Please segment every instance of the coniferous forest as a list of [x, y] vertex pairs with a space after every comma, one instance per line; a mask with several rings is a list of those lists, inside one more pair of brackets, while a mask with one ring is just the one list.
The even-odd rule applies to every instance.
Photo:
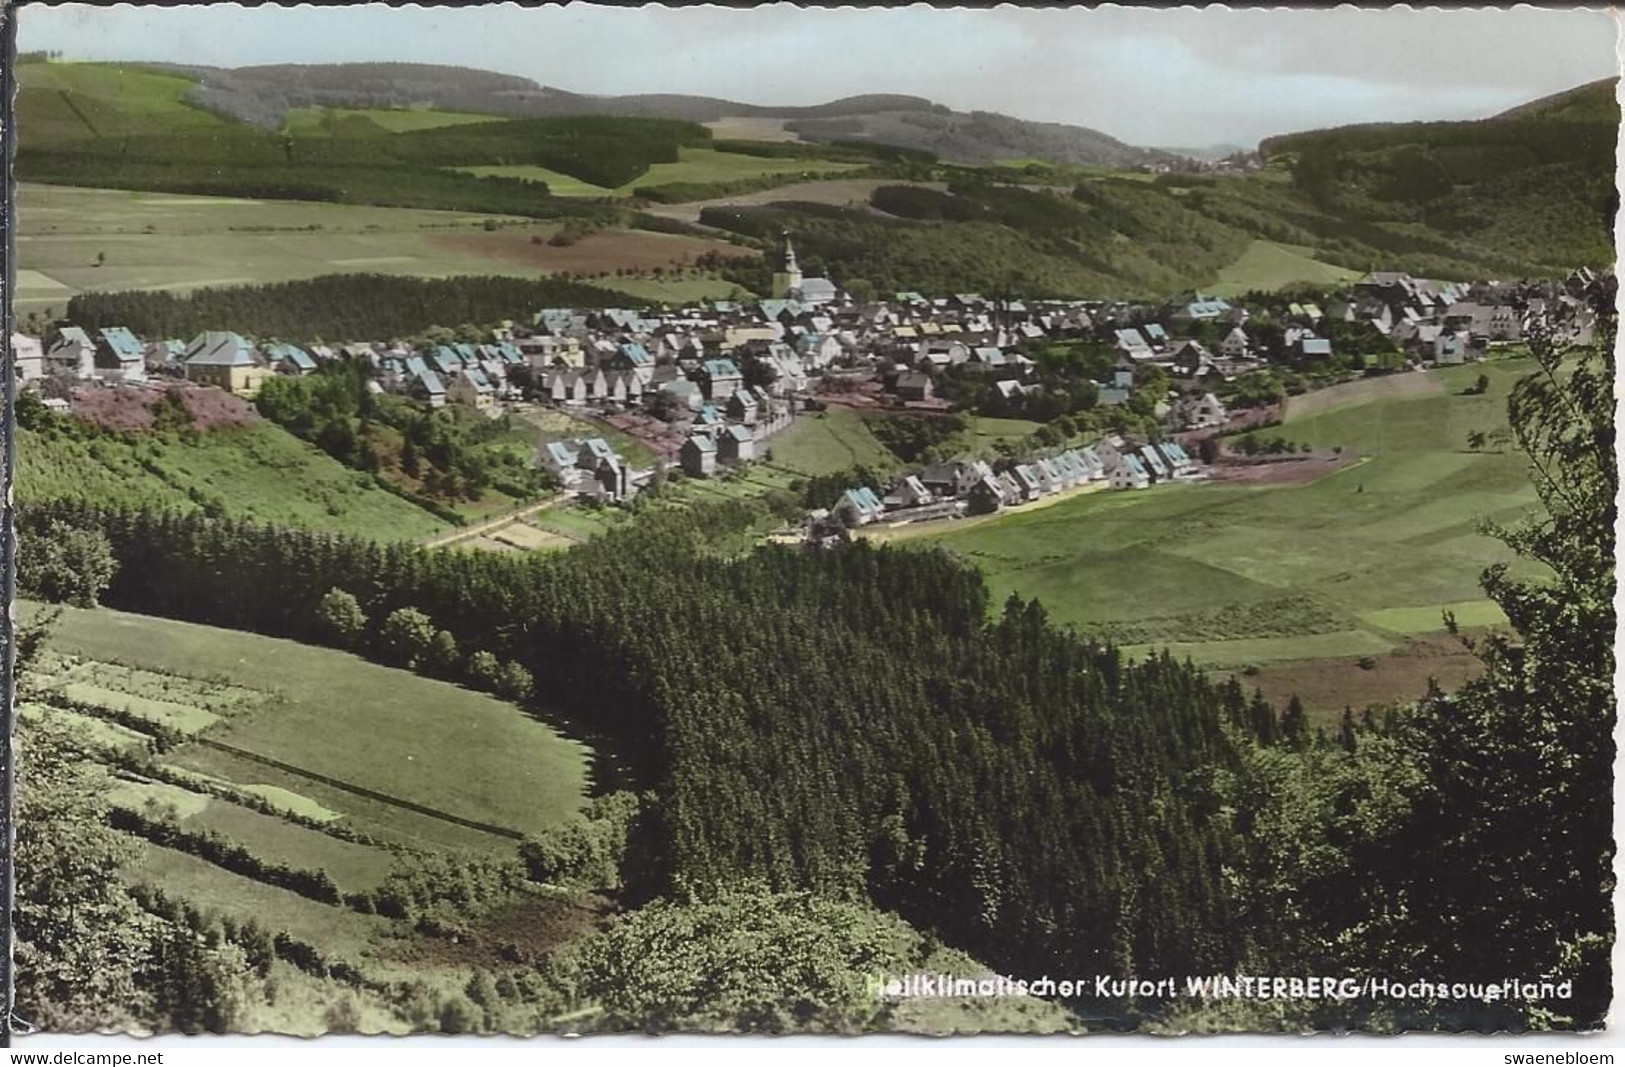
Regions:
[[[1429, 996], [1301, 1002], [1291, 1023], [1307, 1026], [1476, 1029], [1595, 1028], [1610, 1002], [1613, 673], [1614, 510], [1612, 318], [1604, 308], [1605, 335], [1594, 351], [1570, 352], [1540, 335], [1529, 339], [1540, 368], [1508, 401], [1517, 442], [1530, 455], [1544, 512], [1502, 538], [1548, 576], [1524, 581], [1495, 566], [1482, 582], [1512, 622], [1512, 635], [1479, 640], [1485, 674], [1449, 696], [1435, 690], [1382, 717], [1346, 715], [1338, 730], [1313, 730], [1296, 700], [1283, 707], [1164, 655], [1135, 662], [1052, 623], [1038, 602], [993, 603], [978, 572], [941, 552], [853, 544], [823, 553], [764, 547], [739, 555], [715, 548], [759, 519], [752, 503], [652, 510], [567, 554], [511, 556], [439, 551], [189, 515], [107, 509], [69, 500], [19, 510], [22, 588], [30, 589], [30, 544], [65, 526], [104, 535], [117, 565], [101, 601], [116, 608], [321, 643], [333, 641], [328, 606], [339, 589], [374, 621], [412, 608], [479, 662], [516, 664], [547, 699], [614, 747], [624, 780], [604, 784], [645, 795], [619, 862], [627, 902], [704, 902], [743, 884], [879, 906], [1008, 975], [1374, 974], [1435, 981], [1572, 980], [1571, 998], [1489, 1001]], [[1069, 1003], [1082, 1019], [1130, 1028], [1149, 1018], [1192, 1029], [1217, 1024], [1209, 1006], [1175, 999], [1091, 1002]]]

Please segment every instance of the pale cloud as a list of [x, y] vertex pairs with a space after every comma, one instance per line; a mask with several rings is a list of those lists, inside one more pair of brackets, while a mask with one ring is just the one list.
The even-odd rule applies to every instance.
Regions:
[[1532, 98], [1618, 73], [1614, 21], [1605, 9], [1150, 9], [1126, 7], [1072, 9], [799, 8], [781, 3], [750, 9], [703, 7], [606, 8], [573, 3], [564, 7], [239, 7], [232, 5], [168, 8], [27, 5], [19, 11], [19, 48], [59, 50], [74, 58], [152, 60], [216, 65], [383, 60], [449, 63], [521, 75], [558, 88], [590, 93], [692, 93], [760, 103], [807, 104], [859, 93], [910, 93], [962, 109], [994, 110], [1025, 118], [1088, 125], [1133, 143], [1194, 146], [1220, 142], [1252, 143], [1272, 133], [1357, 122], [1481, 117]]

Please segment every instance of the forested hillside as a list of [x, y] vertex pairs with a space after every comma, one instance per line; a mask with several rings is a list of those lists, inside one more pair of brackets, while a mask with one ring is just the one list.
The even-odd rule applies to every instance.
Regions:
[[[1235, 686], [1219, 687], [1169, 660], [1133, 666], [1049, 627], [1037, 605], [1011, 603], [999, 624], [988, 626], [986, 592], [975, 573], [941, 556], [857, 549], [827, 556], [765, 551], [732, 562], [705, 551], [717, 532], [749, 518], [737, 505], [660, 514], [565, 556], [514, 558], [367, 545], [276, 528], [62, 505], [30, 507], [29, 527], [56, 519], [105, 530], [121, 563], [105, 601], [124, 608], [317, 641], [315, 605], [332, 587], [352, 592], [373, 616], [414, 605], [467, 646], [522, 661], [550, 691], [572, 694], [571, 712], [619, 739], [624, 755], [663, 796], [646, 845], [654, 860], [636, 874], [641, 893], [692, 893], [739, 877], [841, 897], [870, 896], [1004, 966], [1034, 972], [1136, 961], [1160, 969], [1210, 968], [1233, 956], [1218, 868], [1230, 846], [1207, 815], [1216, 799], [1194, 782], [1235, 757], [1227, 732], [1260, 713]], [[199, 577], [199, 552], [242, 560], [229, 576]], [[951, 678], [932, 664], [965, 663]]]
[[[1518, 242], [1476, 237], [1453, 239], [1430, 227], [1347, 216], [1323, 208], [1278, 172], [1239, 178], [1166, 175], [1150, 181], [1121, 176], [1085, 178], [1065, 187], [1017, 184], [1019, 173], [998, 180], [958, 171], [944, 192], [909, 182], [883, 186], [870, 194], [870, 210], [788, 200], [757, 207], [707, 206], [700, 213], [700, 223], [752, 238], [766, 249], [781, 230], [791, 230], [806, 271], [826, 274], [844, 286], [862, 278], [879, 290], [1014, 292], [1032, 296], [1159, 298], [1182, 289], [1209, 286], [1257, 240], [1285, 244], [1322, 263], [1363, 271], [1377, 265], [1426, 277], [1462, 279], [1564, 273], [1577, 261], [1604, 265], [1612, 260], [1611, 239], [1601, 214], [1572, 218], [1563, 192], [1549, 197], [1544, 187], [1528, 189], [1494, 218], [1495, 232], [1522, 232]], [[731, 263], [726, 276], [764, 293], [771, 268]]]
[[187, 295], [158, 291], [90, 292], [71, 298], [66, 313], [71, 320], [85, 326], [125, 325], [141, 336], [189, 339], [202, 331], [228, 326], [244, 334], [300, 342], [388, 339], [416, 335], [436, 327], [456, 329], [466, 325], [486, 326], [505, 320], [522, 321], [544, 306], [589, 308], [638, 305], [636, 298], [604, 288], [554, 279], [532, 280], [496, 276], [423, 279], [385, 275], [347, 274], [270, 285], [205, 288]]
[[153, 68], [197, 79], [185, 99], [214, 113], [273, 129], [279, 126], [291, 108], [306, 106], [361, 108], [433, 107], [440, 110], [525, 118], [590, 115], [645, 117], [708, 123], [730, 117], [783, 118], [804, 140], [816, 142], [863, 141], [924, 150], [960, 162], [988, 162], [1003, 158], [1039, 158], [1061, 163], [1132, 165], [1163, 157], [1162, 153], [1136, 148], [1094, 130], [1057, 123], [1032, 122], [988, 112], [961, 113], [919, 97], [894, 94], [861, 94], [817, 105], [781, 106], [682, 94], [588, 95], [540, 85], [528, 79], [459, 67], [403, 63], [356, 63], [324, 65], [272, 65], [231, 69], [161, 65]]
[[1465, 244], [1498, 246], [1517, 259], [1551, 265], [1612, 262], [1611, 219], [1617, 205], [1613, 169], [1620, 119], [1612, 78], [1547, 98], [1482, 121], [1355, 126], [1276, 137], [1263, 142], [1261, 151], [1290, 165], [1294, 186], [1322, 210], [1353, 221], [1423, 227]]

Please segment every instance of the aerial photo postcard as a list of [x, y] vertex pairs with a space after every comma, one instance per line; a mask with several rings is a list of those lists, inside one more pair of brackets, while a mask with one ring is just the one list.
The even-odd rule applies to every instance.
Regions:
[[15, 884], [15, 1028], [37, 1034], [1009, 1034], [1599, 1031], [1609, 1019], [1614, 951], [1616, 24], [1608, 8], [1421, 9], [181, 6], [24, 5], [7, 10], [13, 237], [4, 331], [13, 385]]

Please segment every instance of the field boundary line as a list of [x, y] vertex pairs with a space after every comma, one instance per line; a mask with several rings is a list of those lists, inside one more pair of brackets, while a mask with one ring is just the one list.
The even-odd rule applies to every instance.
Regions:
[[516, 841], [525, 840], [525, 834], [509, 828], [465, 818], [363, 787], [273, 759], [220, 741], [199, 737], [192, 740], [208, 747], [330, 786], [346, 792], [467, 828]]
[[102, 135], [73, 99], [72, 94], [67, 89], [58, 90], [61, 100], [90, 133], [93, 139], [101, 139]]

